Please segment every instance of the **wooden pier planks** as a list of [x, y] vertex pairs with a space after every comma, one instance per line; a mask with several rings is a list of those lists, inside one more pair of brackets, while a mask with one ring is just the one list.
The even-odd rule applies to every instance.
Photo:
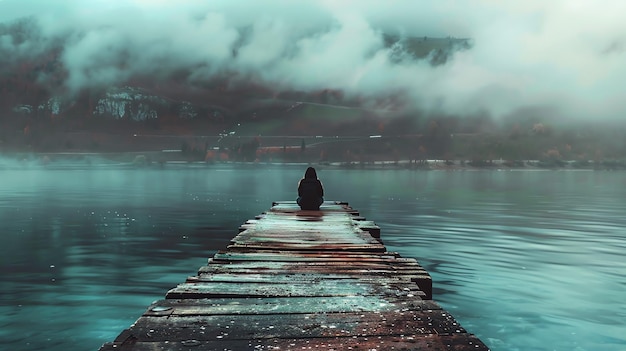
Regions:
[[305, 350], [313, 349], [342, 350], [487, 350], [486, 346], [474, 336], [466, 332], [452, 317], [431, 299], [432, 283], [430, 276], [414, 259], [402, 258], [398, 254], [387, 252], [379, 238], [380, 230], [373, 222], [367, 221], [344, 202], [325, 202], [320, 211], [301, 211], [293, 201], [274, 202], [271, 210], [242, 225], [226, 250], [216, 253], [197, 274], [168, 292], [165, 299], [155, 302], [131, 327], [120, 334], [114, 342], [104, 344], [100, 350]]

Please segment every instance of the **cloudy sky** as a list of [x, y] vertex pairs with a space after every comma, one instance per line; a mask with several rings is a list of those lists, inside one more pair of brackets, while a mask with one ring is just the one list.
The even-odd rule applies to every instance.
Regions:
[[[438, 0], [434, 1], [410, 0], [194, 0], [182, 1], [150, 0], [0, 0], [0, 22], [9, 23], [26, 16], [34, 18], [41, 32], [19, 45], [9, 36], [0, 36], [0, 53], [19, 59], [37, 55], [53, 43], [64, 42], [62, 61], [69, 71], [67, 87], [74, 90], [95, 85], [114, 85], [135, 74], [166, 75], [185, 69], [191, 80], [209, 79], [220, 72], [236, 72], [238, 77], [262, 82], [283, 89], [341, 89], [350, 94], [365, 96], [404, 95], [410, 103], [423, 109], [460, 114], [487, 111], [494, 116], [505, 116], [526, 107], [547, 107], [566, 117], [626, 119], [626, 20], [626, 0]], [[444, 65], [433, 67], [424, 61], [392, 61], [382, 41], [382, 32], [408, 36], [472, 38], [474, 45], [471, 50], [459, 52]]]

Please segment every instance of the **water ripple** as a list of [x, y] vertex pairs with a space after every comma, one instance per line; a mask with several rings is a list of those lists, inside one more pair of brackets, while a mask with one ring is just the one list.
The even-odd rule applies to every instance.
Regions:
[[[494, 350], [564, 350], [617, 351], [626, 349], [626, 305], [622, 302], [626, 287], [626, 206], [623, 172], [444, 172], [320, 170], [328, 198], [344, 200], [381, 227], [382, 238], [388, 249], [419, 260], [434, 278], [434, 298], [453, 314], [467, 330], [477, 335]], [[0, 189], [0, 223], [4, 241], [0, 249], [3, 271], [0, 307], [0, 338], [12, 349], [68, 350], [79, 344], [91, 350], [112, 339], [137, 318], [148, 304], [196, 270], [214, 251], [225, 247], [241, 222], [267, 209], [273, 200], [294, 199], [295, 185], [303, 169], [239, 169], [225, 166], [215, 169], [84, 171], [4, 171]]]

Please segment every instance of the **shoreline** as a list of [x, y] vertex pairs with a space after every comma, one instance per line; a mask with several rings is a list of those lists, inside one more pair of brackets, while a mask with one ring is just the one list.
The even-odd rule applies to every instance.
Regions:
[[209, 167], [213, 165], [270, 166], [311, 166], [330, 169], [372, 169], [376, 170], [389, 169], [436, 170], [456, 171], [465, 170], [614, 170], [626, 170], [626, 160], [604, 160], [600, 161], [582, 160], [482, 160], [475, 161], [461, 160], [381, 160], [364, 162], [358, 161], [316, 161], [308, 160], [283, 162], [278, 160], [246, 162], [225, 160], [221, 161], [210, 160], [206, 161], [187, 159], [171, 154], [166, 158], [160, 157], [155, 159], [154, 154], [146, 152], [101, 153], [79, 152], [66, 152], [62, 153], [18, 153], [0, 154], [0, 169], [27, 168], [57, 169], [78, 168], [146, 168], [189, 167]]

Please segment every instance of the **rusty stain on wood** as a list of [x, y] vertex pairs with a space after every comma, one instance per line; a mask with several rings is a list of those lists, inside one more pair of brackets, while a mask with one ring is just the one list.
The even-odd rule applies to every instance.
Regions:
[[489, 350], [478, 338], [464, 330], [452, 316], [432, 300], [432, 279], [415, 259], [400, 257], [398, 253], [388, 252], [380, 239], [380, 229], [373, 221], [368, 221], [344, 202], [326, 201], [318, 211], [301, 211], [293, 201], [273, 202], [269, 211], [245, 222], [225, 250], [217, 252], [195, 275], [168, 291], [164, 299], [154, 302], [141, 317], [113, 341], [102, 345], [100, 351], [121, 350], [304, 350], [313, 349], [336, 350]]

